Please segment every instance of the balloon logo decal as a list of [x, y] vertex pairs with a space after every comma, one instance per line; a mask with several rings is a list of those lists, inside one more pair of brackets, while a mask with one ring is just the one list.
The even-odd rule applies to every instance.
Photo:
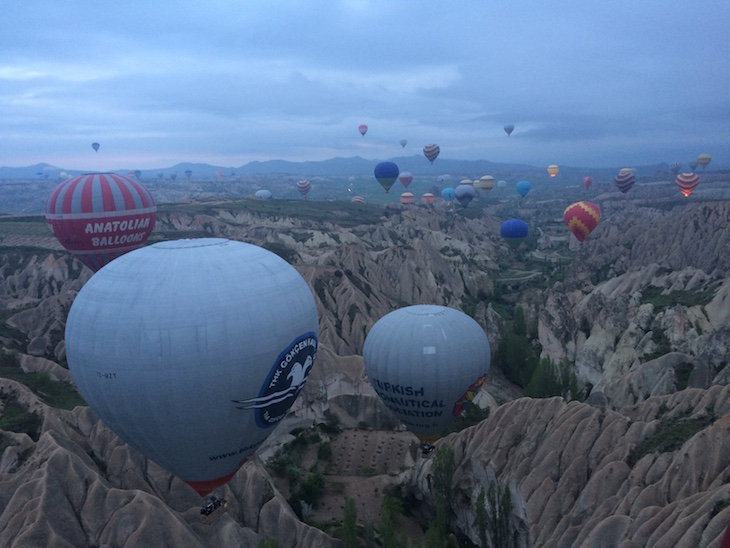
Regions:
[[256, 424], [261, 428], [268, 428], [277, 424], [285, 415], [304, 387], [316, 355], [318, 341], [316, 335], [310, 332], [303, 335], [294, 340], [278, 357], [260, 391], [258, 397], [245, 400], [232, 400], [241, 409], [254, 409]]
[[453, 410], [453, 415], [457, 417], [461, 415], [461, 414], [472, 402], [479, 390], [486, 380], [487, 375], [485, 373], [476, 380], [467, 390], [463, 396], [455, 403]]

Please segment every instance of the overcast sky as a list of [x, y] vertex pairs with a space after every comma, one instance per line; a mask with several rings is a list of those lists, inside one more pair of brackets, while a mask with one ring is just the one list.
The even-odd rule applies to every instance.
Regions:
[[[605, 167], [689, 160], [704, 152], [714, 156], [710, 167], [729, 166], [730, 140], [730, 4], [729, 0], [553, 0], [466, 0], [458, 2], [418, 0], [300, 0], [207, 0], [198, 2], [83, 0], [15, 1], [1, 1], [0, 64], [0, 166], [24, 166], [44, 161], [62, 168], [95, 170], [163, 168], [184, 161], [237, 167], [255, 159], [321, 160], [339, 156], [380, 159], [421, 153], [424, 144], [439, 143], [442, 158]], [[510, 122], [516, 127], [509, 139], [502, 127]], [[359, 123], [370, 126], [364, 138], [357, 131]], [[102, 145], [97, 153], [90, 147], [94, 140]]]

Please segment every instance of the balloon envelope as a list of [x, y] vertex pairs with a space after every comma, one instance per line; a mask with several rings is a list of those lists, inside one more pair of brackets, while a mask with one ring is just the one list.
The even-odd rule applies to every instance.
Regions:
[[490, 348], [486, 334], [476, 321], [458, 310], [436, 305], [417, 305], [398, 309], [384, 316], [374, 324], [366, 338], [363, 349], [365, 369], [370, 383], [383, 402], [408, 429], [424, 441], [435, 441], [449, 425], [473, 399], [486, 378], [490, 363]]
[[351, 199], [352, 202], [357, 203], [366, 203], [365, 199], [361, 196], [353, 196]]
[[710, 154], [700, 154], [697, 159], [698, 164], [703, 168], [707, 167], [711, 161], [711, 157]]
[[623, 168], [615, 178], [616, 185], [620, 191], [625, 194], [630, 190], [635, 183], [636, 179], [633, 171], [629, 168]]
[[415, 201], [415, 197], [413, 193], [409, 192], [405, 192], [401, 194], [400, 198], [400, 202], [403, 204], [413, 204]]
[[66, 180], [56, 187], [48, 197], [45, 210], [46, 220], [58, 241], [88, 267], [95, 271], [121, 255], [144, 245], [154, 226], [156, 218], [156, 206], [150, 193], [141, 183], [125, 176], [109, 173], [80, 175]]
[[689, 196], [699, 183], [700, 179], [698, 175], [693, 173], [682, 173], [677, 176], [675, 181], [680, 190], [685, 197], [689, 197]]
[[592, 186], [593, 182], [592, 178], [589, 176], [585, 177], [584, 176], [582, 183], [585, 189], [589, 189]]
[[358, 127], [358, 130], [361, 134], [363, 136], [367, 133], [368, 129], [368, 126], [364, 124], [363, 124]]
[[526, 237], [529, 231], [527, 223], [518, 219], [510, 219], [502, 223], [500, 230], [500, 235], [504, 238], [511, 238], [522, 239]]
[[96, 152], [100, 148], [100, 144], [97, 142], [93, 142], [91, 146]]
[[257, 246], [228, 240], [212, 238], [161, 242], [127, 254], [95, 274], [78, 293], [68, 315], [65, 334], [66, 354], [74, 382], [87, 403], [120, 438], [204, 495], [227, 481], [281, 420], [304, 386], [316, 354], [318, 338], [318, 316], [312, 292], [298, 272], [280, 257]]
[[272, 192], [266, 189], [260, 189], [255, 192], [255, 197], [262, 199], [271, 199], [272, 197]]
[[553, 164], [549, 166], [548, 166], [547, 170], [551, 177], [555, 177], [557, 174], [559, 170], [559, 168], [557, 165]]
[[583, 242], [586, 238], [595, 228], [599, 222], [601, 217], [600, 209], [595, 204], [586, 201], [582, 201], [569, 205], [564, 212], [564, 221], [566, 225], [579, 241]]
[[442, 198], [446, 201], [450, 202], [454, 201], [456, 197], [455, 194], [455, 190], [452, 188], [444, 188], [441, 193]]
[[426, 194], [425, 192], [421, 199], [421, 203], [427, 204], [431, 204], [435, 203], [435, 197], [432, 193], [428, 192]]
[[476, 196], [476, 191], [473, 186], [466, 184], [459, 184], [455, 190], [455, 197], [463, 207], [467, 207], [472, 200]]
[[473, 186], [477, 189], [483, 190], [485, 194], [489, 193], [495, 185], [495, 179], [490, 175], [485, 175], [474, 181]]
[[402, 139], [401, 141], [400, 139], [400, 143], [403, 148], [407, 145], [407, 141], [406, 139]]
[[398, 180], [407, 188], [410, 183], [411, 183], [413, 179], [413, 175], [409, 172], [403, 172], [399, 174]]
[[676, 161], [670, 164], [670, 169], [672, 173], [676, 175], [680, 171], [681, 167], [681, 163]]
[[311, 183], [307, 180], [302, 180], [298, 181], [296, 185], [297, 190], [301, 193], [306, 200], [306, 196], [311, 189]]
[[376, 165], [374, 169], [374, 176], [379, 183], [385, 190], [387, 194], [399, 175], [399, 168], [395, 163], [388, 161], [382, 162]]
[[531, 190], [531, 186], [529, 182], [522, 180], [524, 181], [519, 181], [516, 185], [516, 189], [521, 196], [523, 197], [527, 195], [530, 191]]
[[435, 144], [429, 144], [424, 147], [423, 152], [425, 157], [432, 163], [438, 156], [440, 152], [440, 147]]
[[514, 129], [514, 124], [508, 124], [504, 126], [504, 131], [506, 132], [508, 136], [510, 136]]

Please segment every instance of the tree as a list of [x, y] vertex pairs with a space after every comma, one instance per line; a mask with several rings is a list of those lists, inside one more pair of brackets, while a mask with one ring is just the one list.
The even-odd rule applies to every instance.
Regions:
[[482, 486], [479, 493], [476, 504], [476, 524], [479, 535], [481, 546], [486, 548], [488, 546], [487, 541], [487, 522], [486, 497], [484, 490]]
[[342, 531], [342, 538], [345, 548], [358, 548], [359, 544], [357, 536], [357, 508], [354, 499], [348, 497], [345, 501], [344, 515], [344, 519]]
[[497, 481], [491, 481], [488, 488], [487, 497], [488, 501], [487, 520], [492, 541], [492, 545], [501, 548], [509, 548], [513, 545], [510, 533], [510, 516], [512, 509], [511, 492], [508, 486], [501, 487]]

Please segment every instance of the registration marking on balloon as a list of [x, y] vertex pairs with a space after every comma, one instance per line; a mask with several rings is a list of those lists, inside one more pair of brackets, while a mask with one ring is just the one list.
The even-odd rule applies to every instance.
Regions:
[[232, 400], [239, 409], [254, 409], [256, 424], [261, 428], [269, 428], [277, 424], [285, 415], [304, 387], [316, 355], [318, 341], [316, 335], [310, 332], [303, 335], [294, 340], [277, 358], [257, 397], [244, 400]]

